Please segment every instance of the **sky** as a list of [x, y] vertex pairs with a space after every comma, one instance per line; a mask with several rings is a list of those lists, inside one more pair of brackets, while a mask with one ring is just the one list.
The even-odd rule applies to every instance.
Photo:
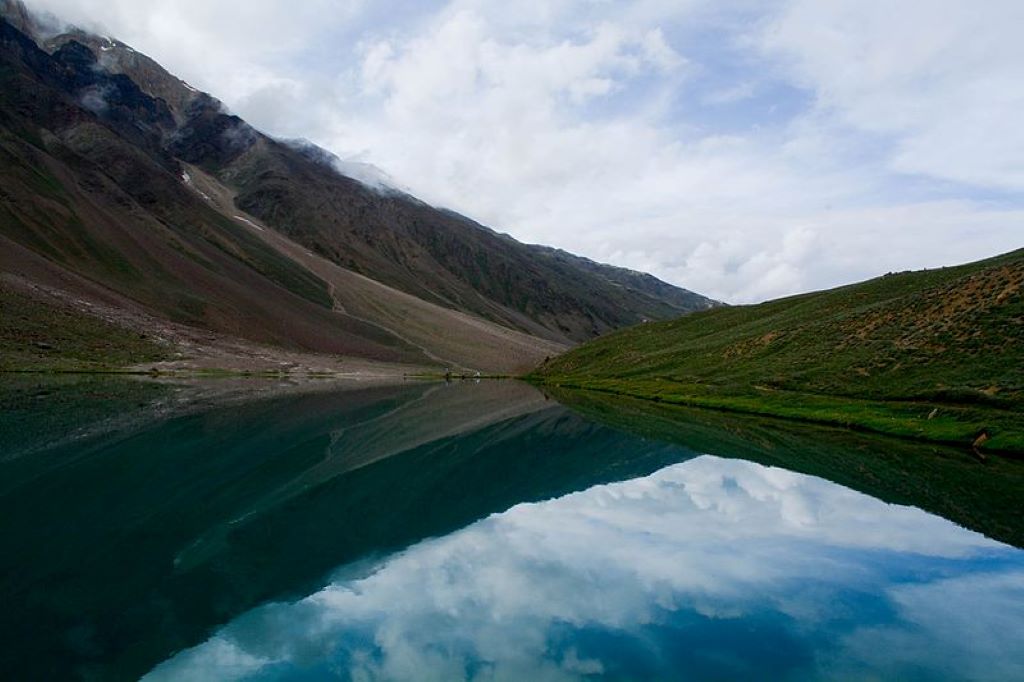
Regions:
[[445, 0], [251, 0], [243, 4], [221, 0], [29, 0], [28, 6], [127, 41], [270, 135], [313, 140], [349, 161], [376, 165], [399, 186], [436, 205], [452, 208], [523, 241], [552, 245], [602, 261], [637, 269], [726, 302], [745, 303], [843, 284], [890, 272], [962, 263], [1024, 246], [1024, 45], [1024, 4], [1018, 0], [667, 0]]
[[237, 618], [204, 643], [176, 654], [143, 678], [146, 682], [315, 679], [520, 680], [563, 682], [599, 677], [654, 679], [865, 679], [996, 680], [1019, 679], [1024, 669], [1018, 629], [1024, 614], [1024, 553], [914, 508], [891, 505], [821, 479], [746, 462], [703, 456], [635, 480], [605, 485], [545, 502], [519, 505], [446, 536], [426, 541], [373, 564], [343, 567], [328, 586], [304, 599], [269, 604]]

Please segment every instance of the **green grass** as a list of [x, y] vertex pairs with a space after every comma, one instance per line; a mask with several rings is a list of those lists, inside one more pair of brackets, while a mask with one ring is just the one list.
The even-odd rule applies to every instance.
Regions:
[[98, 318], [44, 303], [34, 298], [11, 289], [0, 283], [0, 372], [16, 372], [39, 371], [50, 372], [115, 370], [134, 364], [165, 359], [168, 349], [138, 334], [113, 325]]
[[1024, 454], [1024, 261], [1024, 250], [984, 261], [951, 268], [889, 275], [859, 284], [754, 305], [711, 310], [664, 323], [647, 324], [610, 334], [548, 362], [529, 378], [535, 382], [631, 396], [668, 403], [780, 417], [855, 428], [909, 438], [969, 445], [983, 429], [992, 437], [982, 448]]

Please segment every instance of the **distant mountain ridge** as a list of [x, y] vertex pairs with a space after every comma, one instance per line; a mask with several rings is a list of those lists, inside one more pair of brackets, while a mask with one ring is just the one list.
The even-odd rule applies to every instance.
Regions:
[[[664, 319], [717, 305], [711, 300], [640, 273], [603, 265], [550, 248], [522, 244], [453, 212], [434, 208], [397, 189], [381, 189], [343, 174], [328, 151], [269, 138], [149, 58], [121, 42], [75, 29], [60, 32], [43, 26], [17, 0], [0, 0], [0, 80], [0, 147], [5, 190], [0, 195], [0, 239], [11, 246], [0, 259], [0, 281], [43, 284], [97, 296], [114, 305], [136, 306], [172, 321], [256, 341], [319, 353], [347, 354], [389, 362], [438, 363], [487, 369], [525, 368], [565, 346], [617, 328], [652, 319]], [[372, 291], [384, 301], [370, 306], [328, 281], [356, 282], [345, 272], [363, 275], [385, 286]], [[416, 309], [420, 335], [411, 340], [387, 309], [397, 300]], [[345, 296], [365, 309], [358, 318], [346, 311]], [[281, 241], [265, 232], [269, 227], [284, 236]], [[397, 297], [403, 291], [423, 303]], [[191, 178], [202, 176], [203, 190]]]

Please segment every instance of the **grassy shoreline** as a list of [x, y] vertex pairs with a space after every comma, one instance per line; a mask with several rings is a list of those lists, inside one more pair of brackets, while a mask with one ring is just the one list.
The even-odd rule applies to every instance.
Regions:
[[[904, 400], [874, 400], [766, 389], [748, 394], [718, 393], [704, 387], [702, 391], [685, 391], [673, 382], [655, 380], [633, 381], [614, 379], [580, 380], [532, 374], [524, 378], [535, 386], [595, 392], [684, 407], [689, 407], [838, 427], [910, 440], [969, 448], [984, 453], [1024, 457], [1024, 417], [1016, 410], [983, 406]], [[981, 433], [989, 435], [975, 445]]]
[[860, 283], [756, 304], [698, 312], [669, 322], [644, 324], [604, 336], [546, 362], [530, 376], [535, 383], [583, 389], [678, 405], [781, 418], [1014, 455], [1024, 454], [1024, 253], [1024, 249], [955, 267], [887, 275]]

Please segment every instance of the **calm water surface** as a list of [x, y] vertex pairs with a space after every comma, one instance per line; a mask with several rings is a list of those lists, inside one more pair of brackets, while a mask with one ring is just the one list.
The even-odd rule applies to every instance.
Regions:
[[[139, 384], [20, 382], [0, 400], [0, 569], [0, 663], [7, 679], [288, 680], [815, 680], [1024, 680], [1024, 552], [907, 504], [893, 504], [818, 477], [706, 450], [637, 436], [587, 419], [518, 383], [411, 385], [289, 395], [245, 402], [193, 397], [194, 389]], [[944, 463], [928, 452], [919, 465], [929, 487], [912, 499], [933, 500], [943, 467], [986, 466], [968, 459]], [[980, 528], [993, 527], [982, 508], [957, 512]], [[870, 457], [873, 445], [850, 445], [849, 457]], [[879, 490], [866, 470], [864, 489]]]

